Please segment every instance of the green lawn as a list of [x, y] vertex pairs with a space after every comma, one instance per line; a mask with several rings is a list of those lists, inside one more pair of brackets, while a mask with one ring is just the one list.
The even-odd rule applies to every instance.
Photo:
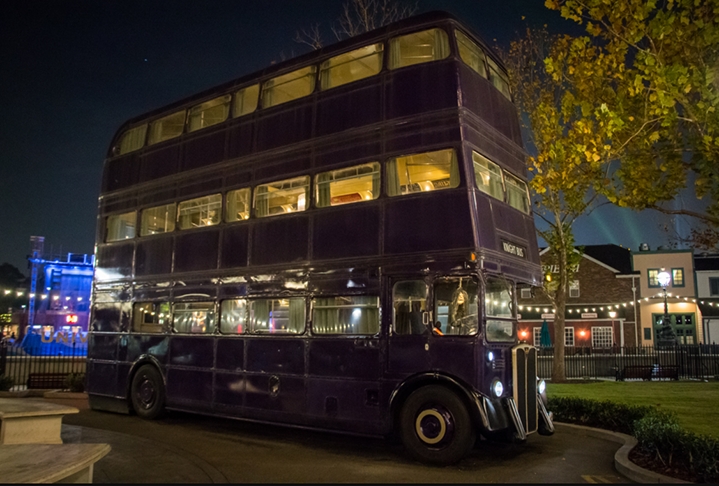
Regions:
[[719, 438], [719, 382], [713, 380], [709, 382], [676, 382], [672, 381], [652, 382], [623, 382], [605, 381], [601, 382], [554, 384], [548, 382], [547, 393], [550, 398], [554, 396], [559, 397], [573, 396], [598, 400], [607, 400], [625, 404], [654, 406], [661, 410], [674, 412], [682, 426], [690, 431]]

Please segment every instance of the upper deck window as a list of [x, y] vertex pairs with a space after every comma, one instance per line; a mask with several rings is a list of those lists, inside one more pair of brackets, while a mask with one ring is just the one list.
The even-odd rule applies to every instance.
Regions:
[[108, 216], [106, 223], [106, 236], [105, 241], [108, 242], [130, 239], [135, 237], [136, 218], [136, 211]]
[[502, 71], [494, 60], [489, 56], [485, 56], [489, 67], [489, 78], [492, 83], [506, 98], [511, 100], [511, 95], [509, 87], [509, 80], [506, 74]]
[[188, 131], [191, 132], [207, 127], [221, 123], [227, 119], [229, 113], [229, 109], [231, 98], [229, 94], [206, 102], [191, 108], [189, 112], [189, 122]]
[[380, 72], [382, 67], [383, 46], [382, 42], [360, 48], [352, 51], [332, 58], [322, 63], [320, 69], [321, 89], [328, 89], [339, 86], [375, 75]]
[[173, 328], [179, 333], [192, 333], [209, 334], [214, 331], [215, 321], [215, 307], [214, 302], [191, 302], [189, 303], [181, 303], [173, 305]]
[[376, 199], [379, 195], [380, 187], [380, 166], [378, 162], [371, 163], [318, 174], [315, 179], [316, 201], [318, 207], [333, 206]]
[[305, 298], [291, 298], [289, 299], [262, 299], [252, 300], [250, 306], [250, 332], [255, 333], [265, 333], [300, 334], [304, 332], [305, 324]]
[[214, 195], [206, 196], [181, 202], [178, 205], [178, 229], [185, 229], [215, 225], [219, 224], [222, 204], [222, 197], [220, 193]]
[[254, 202], [255, 213], [257, 217], [262, 217], [307, 210], [308, 205], [309, 187], [310, 180], [309, 175], [260, 185], [255, 189]]
[[120, 142], [118, 155], [125, 154], [141, 148], [145, 145], [147, 130], [147, 123], [142, 125], [125, 131], [122, 136]]
[[262, 91], [262, 106], [266, 108], [274, 106], [302, 97], [307, 96], [314, 91], [316, 72], [316, 66], [310, 66], [270, 79], [263, 84]]
[[148, 145], [150, 145], [180, 136], [183, 132], [186, 114], [184, 109], [154, 121], [150, 124], [150, 133]]
[[239, 90], [234, 94], [233, 117], [238, 117], [249, 114], [257, 110], [259, 95], [259, 84], [255, 84]]
[[507, 192], [507, 202], [513, 207], [525, 213], [529, 214], [529, 201], [527, 187], [526, 183], [505, 171], [505, 176], [504, 176]]
[[313, 300], [312, 332], [318, 334], [376, 335], [379, 331], [379, 298], [375, 296], [340, 296], [325, 298], [317, 298]]
[[445, 31], [438, 28], [422, 31], [390, 39], [390, 69], [395, 69], [399, 68], [446, 58], [449, 54], [449, 46], [448, 37]]
[[502, 172], [499, 166], [485, 157], [473, 151], [473, 162], [475, 174], [475, 180], [478, 188], [482, 191], [497, 199], [504, 200], [504, 193], [502, 177]]
[[227, 192], [226, 201], [226, 207], [225, 222], [231, 222], [249, 219], [250, 215], [250, 188], [244, 188]]
[[452, 148], [438, 151], [393, 158], [388, 161], [386, 166], [387, 182], [387, 191], [390, 196], [404, 195], [419, 192], [440, 190], [458, 187], [459, 183], [458, 167], [455, 152]]
[[485, 52], [467, 36], [460, 31], [455, 31], [460, 57], [464, 63], [468, 65], [472, 69], [483, 77], [488, 79], [487, 70], [485, 62]]
[[141, 212], [141, 225], [140, 236], [144, 236], [174, 231], [175, 227], [176, 207], [174, 203], [145, 209]]

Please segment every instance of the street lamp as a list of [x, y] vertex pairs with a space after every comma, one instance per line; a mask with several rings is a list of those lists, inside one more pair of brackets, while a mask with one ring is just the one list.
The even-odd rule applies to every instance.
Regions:
[[671, 275], [663, 270], [657, 274], [657, 280], [663, 289], [664, 309], [664, 314], [662, 320], [662, 326], [658, 332], [658, 347], [667, 346], [672, 346], [676, 345], [676, 336], [671, 326], [671, 320], [668, 312], [667, 287], [671, 280]]

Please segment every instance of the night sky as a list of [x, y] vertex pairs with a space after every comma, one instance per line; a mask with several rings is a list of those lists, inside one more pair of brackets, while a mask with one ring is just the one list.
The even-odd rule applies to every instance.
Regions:
[[[341, 0], [271, 0], [115, 1], [5, 0], [0, 18], [0, 106], [4, 112], [0, 137], [0, 262], [8, 262], [26, 272], [31, 235], [45, 236], [45, 251], [93, 253], [96, 209], [103, 161], [113, 134], [125, 120], [210, 87], [263, 68], [274, 62], [307, 52], [308, 48], [292, 41], [297, 30], [318, 22], [325, 31], [325, 43], [334, 42], [328, 25], [341, 14]], [[526, 22], [573, 30], [574, 26], [543, 6], [543, 0], [418, 0], [418, 13], [434, 10], [446, 10], [460, 18], [492, 44], [494, 40], [503, 46], [516, 37]], [[657, 227], [661, 217], [604, 207], [575, 227], [578, 244], [616, 243], [636, 250], [640, 242], [648, 242], [653, 249], [667, 240]]]

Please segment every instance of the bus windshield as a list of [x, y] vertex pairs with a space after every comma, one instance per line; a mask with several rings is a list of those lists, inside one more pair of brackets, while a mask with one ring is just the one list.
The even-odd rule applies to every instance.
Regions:
[[476, 335], [478, 330], [478, 285], [476, 277], [454, 277], [440, 280], [434, 285], [435, 308], [436, 319], [441, 325], [440, 330], [446, 335]]

